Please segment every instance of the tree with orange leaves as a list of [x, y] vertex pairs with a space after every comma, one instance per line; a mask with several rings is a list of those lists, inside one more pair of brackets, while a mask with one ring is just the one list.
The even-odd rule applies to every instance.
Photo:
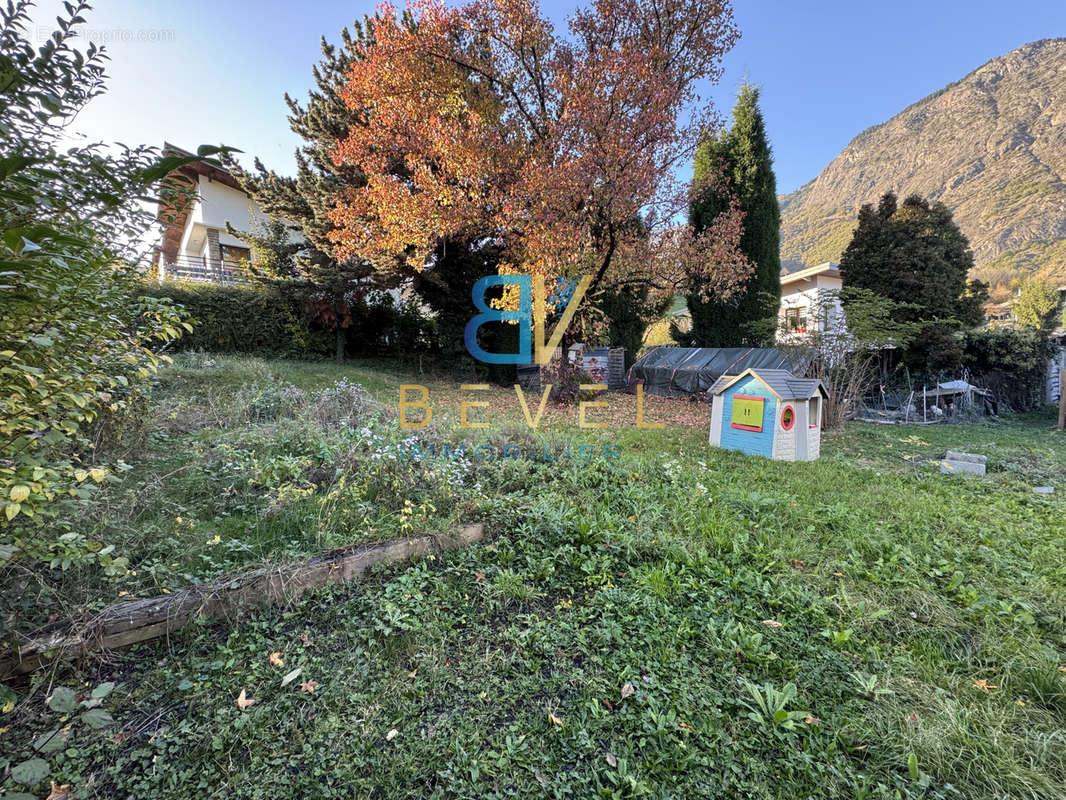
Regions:
[[752, 269], [739, 249], [743, 215], [723, 179], [713, 185], [726, 196], [729, 210], [698, 236], [675, 221], [687, 209], [688, 194], [675, 175], [692, 155], [701, 133], [720, 125], [712, 108], [698, 105], [697, 84], [721, 77], [720, 59], [738, 37], [727, 0], [597, 0], [568, 19], [568, 35], [557, 34], [533, 0], [477, 0], [452, 8], [437, 0], [414, 0], [407, 10], [416, 24], [404, 24], [394, 6], [379, 8], [373, 42], [352, 64], [342, 98], [360, 119], [333, 150], [335, 163], [359, 167], [366, 181], [343, 192], [331, 216], [337, 258], [362, 257], [384, 272], [420, 271], [431, 264], [435, 246], [448, 238], [481, 239], [505, 253], [500, 272], [543, 276], [549, 288], [557, 278], [592, 274], [586, 298], [603, 288], [640, 283], [670, 293], [695, 269], [705, 276], [705, 292], [724, 298], [744, 282]]

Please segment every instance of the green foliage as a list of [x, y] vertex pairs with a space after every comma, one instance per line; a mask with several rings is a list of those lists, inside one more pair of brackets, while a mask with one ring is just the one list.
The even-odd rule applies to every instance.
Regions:
[[[819, 294], [818, 301], [807, 313], [828, 322], [800, 337], [793, 337], [785, 330], [778, 347], [793, 352], [793, 362], [807, 364], [807, 374], [821, 380], [828, 394], [822, 417], [823, 429], [838, 428], [846, 418], [854, 418], [864, 398], [879, 377], [879, 360], [886, 349], [906, 349], [920, 332], [922, 323], [905, 321], [911, 306], [891, 301], [869, 290], [847, 286], [836, 292], [824, 291]], [[841, 306], [847, 309], [847, 327], [837, 324]]]
[[[219, 794], [261, 800], [316, 796], [447, 797], [859, 797], [885, 799], [1055, 797], [1066, 776], [1059, 740], [1066, 701], [1064, 615], [1066, 564], [1062, 498], [1033, 495], [1033, 484], [1053, 483], [1066, 467], [1047, 415], [971, 426], [850, 426], [825, 438], [821, 460], [799, 468], [705, 447], [706, 427], [610, 431], [623, 456], [608, 462], [495, 461], [392, 458], [403, 439], [459, 445], [456, 430], [399, 431], [366, 396], [394, 403], [398, 383], [426, 382], [437, 399], [444, 384], [381, 364], [275, 361], [186, 354], [160, 373], [152, 449], [92, 509], [86, 525], [123, 529], [136, 546], [131, 574], [102, 588], [106, 601], [118, 586], [144, 596], [257, 563], [303, 557], [338, 546], [444, 528], [457, 520], [485, 520], [494, 538], [470, 549], [375, 569], [361, 583], [314, 590], [293, 603], [207, 623], [115, 657], [121, 682], [105, 702], [117, 726], [98, 738], [78, 721], [73, 746], [34, 756], [33, 743], [57, 727], [43, 670], [3, 717], [5, 758], [46, 758], [56, 780], [106, 796], [172, 798]], [[990, 480], [942, 476], [935, 465], [947, 447], [987, 454]], [[57, 686], [101, 681], [97, 661], [57, 673]], [[538, 445], [604, 441], [600, 432], [525, 435]], [[473, 441], [516, 441], [512, 418], [495, 430], [467, 432]], [[243, 711], [234, 702], [243, 689], [256, 702]]]
[[1012, 309], [1018, 322], [1022, 327], [1040, 330], [1050, 330], [1055, 327], [1060, 303], [1059, 293], [1055, 286], [1048, 281], [1037, 277], [1030, 276], [1020, 282], [1016, 296], [1012, 303]]
[[645, 333], [651, 324], [662, 318], [674, 300], [670, 295], [654, 296], [647, 285], [629, 284], [605, 289], [598, 294], [594, 302], [596, 310], [606, 321], [607, 325], [600, 336], [590, 335], [582, 337], [586, 343], [595, 344], [597, 339], [606, 346], [622, 346], [625, 350], [625, 366], [627, 370], [635, 361], [644, 345]]
[[901, 206], [892, 192], [882, 197], [877, 208], [867, 203], [859, 212], [857, 228], [840, 262], [840, 271], [845, 286], [868, 290], [898, 303], [908, 304], [901, 320], [922, 323], [924, 328], [904, 355], [908, 366], [923, 371], [952, 370], [962, 366], [962, 345], [954, 334], [964, 326], [978, 324], [982, 295], [980, 287], [967, 285], [967, 276], [974, 263], [967, 240], [953, 220], [950, 210], [940, 202], [932, 204], [916, 195], [908, 197]]
[[181, 349], [228, 353], [299, 356], [328, 356], [332, 347], [330, 337], [310, 332], [308, 319], [296, 298], [272, 285], [225, 285], [206, 283], [168, 281], [163, 283], [145, 283], [142, 292], [180, 305], [196, 321], [193, 331], [175, 344]]
[[390, 293], [382, 292], [371, 292], [367, 295], [352, 302], [352, 321], [346, 330], [347, 354], [358, 356], [392, 356], [402, 360], [410, 359], [414, 356], [434, 352], [441, 338], [437, 327], [441, 320], [427, 318], [422, 309], [415, 301], [409, 299], [396, 302]]
[[[305, 143], [296, 152], [297, 176], [284, 176], [266, 168], [257, 157], [252, 170], [243, 169], [231, 158], [226, 164], [244, 188], [273, 221], [267, 235], [239, 233], [242, 239], [250, 239], [274, 254], [268, 259], [275, 264], [282, 290], [298, 296], [318, 325], [334, 331], [335, 357], [342, 361], [346, 346], [346, 332], [359, 299], [374, 283], [374, 266], [358, 259], [336, 261], [330, 236], [336, 228], [327, 213], [337, 205], [338, 194], [346, 187], [361, 187], [366, 181], [358, 167], [336, 164], [331, 156], [335, 143], [346, 135], [350, 126], [360, 124], [359, 115], [346, 107], [340, 95], [352, 62], [360, 56], [360, 48], [373, 42], [371, 18], [342, 29], [340, 47], [321, 39], [322, 60], [312, 68], [315, 85], [304, 105], [286, 94], [290, 127]], [[299, 233], [300, 245], [291, 245], [287, 231]], [[283, 228], [286, 234], [275, 236]]]
[[[5, 760], [10, 766], [6, 788], [11, 789], [18, 785], [28, 789], [42, 786], [50, 776], [55, 777], [55, 770], [48, 760], [58, 756], [76, 754], [87, 746], [98, 744], [108, 738], [115, 722], [112, 716], [102, 705], [115, 689], [115, 683], [103, 682], [93, 687], [91, 691], [81, 693], [64, 686], [56, 686], [45, 700], [42, 708], [27, 708], [28, 703], [19, 704], [12, 700], [10, 708], [5, 707], [5, 713], [14, 713], [15, 717], [33, 715], [43, 730], [19, 751], [9, 751]], [[19, 797], [5, 792], [4, 798]]]
[[[329, 356], [334, 349], [334, 335], [313, 319], [308, 307], [312, 296], [303, 291], [287, 289], [276, 283], [237, 285], [169, 281], [162, 283], [146, 283], [142, 290], [147, 294], [168, 300], [182, 307], [196, 322], [193, 331], [174, 344], [179, 350], [308, 358]], [[427, 352], [435, 342], [434, 326], [414, 303], [406, 302], [397, 305], [388, 293], [374, 292], [368, 296], [354, 295], [347, 305], [349, 323], [341, 331], [344, 350], [348, 355], [363, 356], [396, 352], [406, 355]]]
[[759, 89], [745, 83], [740, 92], [733, 113], [732, 127], [717, 137], [708, 137], [700, 145], [695, 158], [693, 184], [695, 197], [690, 212], [690, 221], [697, 232], [704, 230], [727, 207], [719, 192], [701, 191], [701, 186], [723, 170], [745, 213], [741, 249], [755, 267], [754, 274], [743, 291], [727, 302], [716, 301], [702, 302], [698, 286], [693, 286], [687, 304], [692, 314], [692, 329], [687, 332], [675, 331], [675, 338], [689, 346], [719, 347], [745, 345], [758, 346], [774, 342], [781, 293], [780, 280], [780, 218], [771, 153], [761, 112], [758, 107]]
[[974, 382], [992, 390], [998, 402], [1015, 411], [1029, 410], [1043, 405], [1048, 363], [1057, 349], [1044, 330], [999, 328], [991, 328], [967, 332], [963, 340], [966, 364], [974, 376]]
[[19, 554], [64, 568], [80, 557], [109, 563], [111, 548], [95, 540], [78, 547], [69, 506], [86, 502], [112, 470], [96, 460], [89, 441], [94, 427], [139, 412], [143, 390], [162, 359], [155, 350], [181, 335], [187, 326], [180, 311], [166, 300], [140, 296], [134, 243], [151, 220], [137, 205], [181, 159], [163, 159], [146, 147], [108, 156], [99, 146], [67, 147], [60, 142], [66, 124], [94, 97], [103, 91], [103, 54], [92, 45], [83, 53], [73, 48], [86, 4], [68, 5], [57, 30], [37, 49], [30, 42], [29, 4], [19, 2], [1, 11], [0, 54], [4, 135], [0, 157], [0, 367], [0, 565]]
[[1005, 292], [1019, 273], [1027, 273], [1046, 279], [1051, 279], [1057, 272], [1061, 264], [1066, 262], [1066, 238], [1030, 242], [1019, 248], [1003, 253], [975, 268], [974, 275]]
[[456, 363], [468, 364], [470, 360], [464, 341], [464, 329], [473, 313], [471, 294], [473, 285], [479, 278], [498, 273], [501, 251], [497, 247], [480, 242], [448, 240], [438, 246], [433, 259], [433, 268], [414, 275], [412, 285], [421, 302], [435, 313], [437, 332], [437, 348], [445, 364]]

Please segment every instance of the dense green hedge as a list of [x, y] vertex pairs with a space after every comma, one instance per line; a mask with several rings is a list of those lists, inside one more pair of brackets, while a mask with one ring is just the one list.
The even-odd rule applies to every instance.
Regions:
[[175, 344], [182, 349], [232, 353], [299, 356], [327, 355], [332, 352], [331, 337], [328, 333], [310, 331], [305, 314], [294, 299], [271, 286], [236, 286], [201, 283], [167, 281], [146, 284], [145, 293], [152, 296], [169, 298], [186, 309], [195, 320], [193, 333], [185, 335]]
[[966, 364], [973, 376], [973, 382], [991, 389], [999, 402], [1016, 411], [1033, 409], [1043, 404], [1049, 360], [1055, 352], [1055, 347], [1045, 332], [1028, 329], [993, 328], [967, 332], [963, 340]]
[[[335, 343], [333, 331], [319, 329], [309, 317], [299, 296], [269, 285], [237, 286], [200, 283], [168, 281], [146, 284], [144, 293], [156, 297], [165, 297], [182, 306], [195, 320], [194, 330], [174, 344], [179, 349], [230, 353], [303, 357], [332, 356]], [[347, 356], [406, 355], [436, 350], [436, 326], [417, 305], [407, 302], [396, 305], [387, 293], [377, 292], [364, 299], [353, 301], [350, 326], [345, 330]]]

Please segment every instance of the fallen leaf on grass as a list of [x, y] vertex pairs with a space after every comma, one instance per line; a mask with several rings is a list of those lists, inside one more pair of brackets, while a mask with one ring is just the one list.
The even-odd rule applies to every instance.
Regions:
[[309, 644], [309, 635], [307, 631], [303, 631], [305, 632], [300, 633], [297, 637], [305, 646]]
[[400, 734], [397, 729], [391, 729], [386, 735], [386, 741], [390, 741]]
[[819, 718], [808, 714], [804, 720], [806, 724], [811, 725], [819, 725], [823, 722]]
[[408, 679], [413, 679], [416, 677], [417, 673], [417, 668], [407, 674]]
[[973, 686], [976, 688], [981, 689], [986, 693], [990, 693], [991, 690], [999, 688], [998, 685], [992, 684], [985, 679], [979, 679], [974, 682]]
[[678, 722], [679, 727], [687, 731], [691, 732], [695, 731], [694, 727], [689, 724], [682, 721]]
[[246, 696], [246, 691], [243, 687], [238, 697], [236, 698], [235, 703], [242, 711], [247, 709], [251, 705], [257, 701]]
[[277, 667], [285, 665], [280, 651], [274, 651], [269, 654], [268, 660], [271, 666]]
[[608, 752], [605, 757], [606, 762], [613, 768], [617, 767], [617, 759], [612, 753]]
[[64, 784], [60, 785], [51, 780], [51, 791], [45, 800], [72, 800], [73, 796], [70, 784]]
[[304, 692], [309, 693], [313, 693], [319, 684], [316, 680], [312, 679], [302, 683], [300, 688]]
[[558, 716], [554, 713], [550, 707], [547, 707], [547, 713], [548, 717], [551, 723], [558, 726], [563, 726], [563, 720]]
[[301, 668], [296, 668], [288, 673], [282, 678], [281, 682], [281, 686], [283, 687], [289, 684], [299, 676], [301, 672]]
[[631, 696], [635, 693], [635, 689], [631, 682], [626, 682], [621, 689], [621, 697], [623, 700]]
[[782, 623], [772, 619], [767, 619], [762, 621], [762, 625], [772, 628], [779, 628], [783, 627]]

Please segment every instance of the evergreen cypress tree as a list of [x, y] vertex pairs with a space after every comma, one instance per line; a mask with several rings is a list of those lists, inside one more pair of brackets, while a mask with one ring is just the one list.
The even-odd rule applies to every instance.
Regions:
[[758, 106], [759, 89], [747, 84], [741, 88], [734, 110], [731, 127], [717, 136], [706, 138], [699, 147], [695, 158], [693, 183], [695, 199], [690, 210], [690, 222], [697, 232], [704, 230], [725, 207], [718, 192], [700, 191], [699, 187], [724, 169], [745, 213], [741, 248], [756, 268], [744, 290], [726, 302], [713, 299], [705, 303], [700, 300], [699, 286], [692, 286], [687, 301], [692, 318], [692, 329], [686, 334], [675, 335], [679, 341], [690, 346], [713, 347], [772, 344], [775, 336], [780, 298], [780, 216], [770, 147], [767, 140], [764, 121]]

